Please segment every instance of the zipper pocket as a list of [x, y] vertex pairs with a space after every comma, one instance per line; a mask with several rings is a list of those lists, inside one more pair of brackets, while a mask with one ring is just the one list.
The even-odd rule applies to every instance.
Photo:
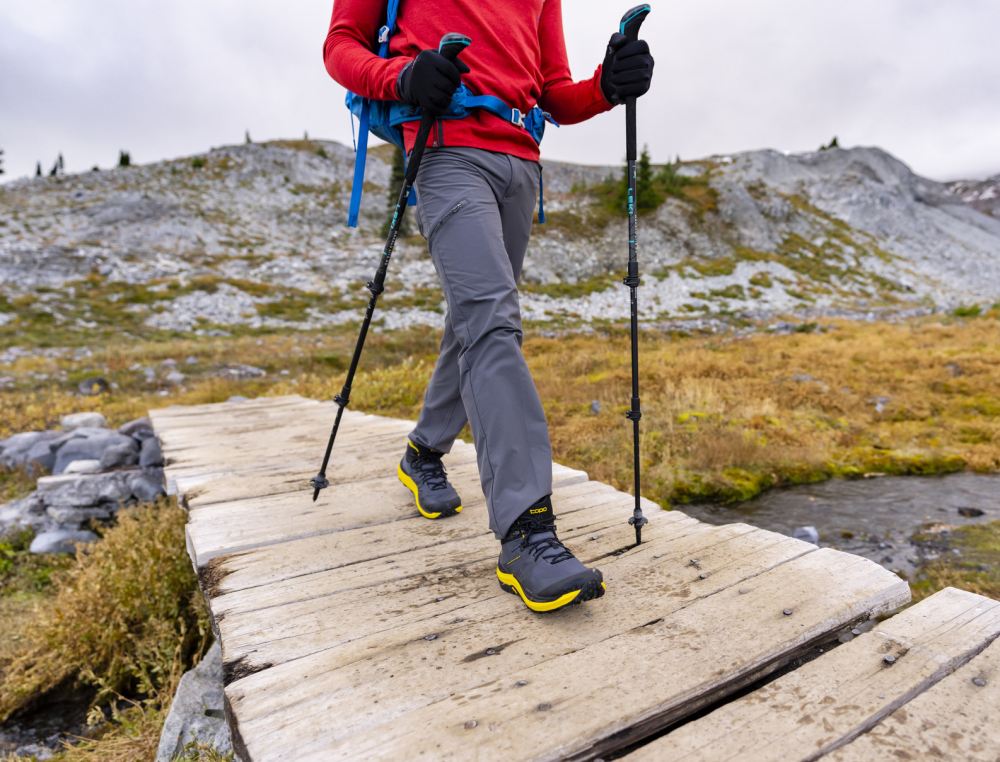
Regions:
[[459, 202], [437, 220], [427, 235], [428, 242], [445, 222], [461, 210], [466, 204], [468, 200], [463, 200]]

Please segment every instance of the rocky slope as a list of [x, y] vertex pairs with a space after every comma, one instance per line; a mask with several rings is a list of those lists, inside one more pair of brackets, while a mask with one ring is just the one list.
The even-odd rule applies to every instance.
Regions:
[[[314, 328], [355, 322], [367, 293], [362, 288], [379, 260], [389, 168], [383, 148], [371, 155], [361, 231], [343, 225], [353, 157], [350, 148], [326, 141], [280, 141], [220, 148], [203, 155], [111, 171], [17, 181], [0, 186], [0, 341], [7, 346], [45, 336], [110, 330], [142, 337], [162, 333]], [[997, 179], [978, 185], [940, 185], [917, 175], [879, 148], [856, 148], [795, 155], [758, 151], [685, 163], [676, 170], [685, 180], [640, 222], [640, 252], [644, 282], [639, 301], [646, 321], [710, 323], [720, 317], [765, 318], [776, 315], [856, 314], [945, 308], [1000, 300], [1000, 220], [995, 215]], [[628, 303], [620, 283], [624, 251], [624, 219], [601, 198], [621, 169], [545, 162], [547, 225], [537, 225], [525, 267], [522, 306], [526, 319], [568, 328], [625, 319]], [[383, 329], [415, 324], [440, 325], [444, 308], [433, 267], [418, 235], [400, 243], [376, 323]]]
[[1000, 219], [1000, 173], [981, 181], [958, 181], [948, 184], [948, 190], [965, 202], [983, 213]]

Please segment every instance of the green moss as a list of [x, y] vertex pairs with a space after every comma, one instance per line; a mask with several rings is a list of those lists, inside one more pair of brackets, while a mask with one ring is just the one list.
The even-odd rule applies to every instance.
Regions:
[[953, 314], [956, 317], [964, 318], [977, 317], [982, 314], [982, 310], [981, 306], [973, 304], [974, 305], [968, 305], [960, 306], [954, 309]]
[[578, 280], [574, 283], [562, 281], [545, 284], [539, 284], [524, 282], [519, 285], [519, 290], [526, 293], [541, 294], [556, 298], [581, 298], [593, 293], [603, 291], [616, 285], [619, 281], [614, 275], [599, 275]]
[[732, 284], [726, 287], [727, 288], [711, 290], [710, 294], [715, 297], [731, 299], [745, 299], [745, 292], [743, 287], [738, 284]]
[[[945, 536], [925, 533], [915, 535], [914, 540], [919, 543], [929, 543], [944, 550], [939, 559], [922, 567], [911, 585], [915, 602], [947, 586], [955, 587], [995, 599], [1000, 597], [1000, 520], [989, 523], [959, 527], [951, 531]], [[958, 555], [951, 553], [953, 549], [958, 551]]]
[[760, 288], [771, 288], [773, 284], [770, 275], [765, 270], [754, 274], [749, 278], [749, 283]]

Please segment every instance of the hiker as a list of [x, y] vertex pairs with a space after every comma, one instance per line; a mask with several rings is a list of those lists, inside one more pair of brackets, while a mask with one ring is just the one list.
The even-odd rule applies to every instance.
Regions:
[[[523, 120], [536, 104], [560, 124], [579, 123], [649, 90], [653, 65], [647, 42], [613, 34], [600, 65], [591, 78], [574, 83], [570, 75], [563, 33], [560, 0], [496, 0], [488, 4], [454, 0], [400, 0], [394, 29], [386, 25], [386, 3], [373, 0], [335, 0], [323, 56], [330, 75], [350, 91], [371, 99], [409, 103], [437, 117], [416, 178], [418, 227], [426, 240], [448, 304], [440, 351], [417, 424], [410, 434], [397, 476], [413, 493], [419, 513], [430, 520], [459, 515], [463, 502], [448, 480], [442, 461], [467, 421], [471, 427], [491, 529], [502, 544], [496, 572], [501, 585], [535, 611], [548, 611], [604, 595], [602, 572], [585, 567], [557, 538], [552, 500], [552, 455], [544, 411], [521, 349], [522, 331], [517, 288], [542, 179], [538, 144]], [[475, 95], [494, 95], [512, 117], [502, 120], [496, 109], [474, 108], [463, 118], [449, 118], [447, 111], [460, 82]], [[443, 31], [467, 35], [473, 43], [453, 62], [435, 50]], [[402, 124], [406, 152], [412, 150], [419, 124]], [[390, 36], [387, 59], [374, 54], [380, 33]]]

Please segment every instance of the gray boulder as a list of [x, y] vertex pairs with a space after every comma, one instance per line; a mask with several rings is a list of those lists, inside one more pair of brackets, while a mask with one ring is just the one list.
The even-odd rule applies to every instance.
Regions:
[[83, 427], [94, 428], [107, 428], [107, 423], [105, 418], [101, 413], [95, 412], [83, 412], [64, 416], [60, 419], [60, 423], [63, 429], [68, 431]]
[[58, 440], [52, 439], [44, 439], [37, 442], [25, 453], [23, 465], [30, 467], [36, 470], [51, 471], [54, 466], [56, 458], [56, 450]]
[[105, 504], [115, 505], [132, 497], [131, 477], [138, 472], [117, 471], [108, 473], [61, 475], [42, 477], [37, 481], [37, 494], [48, 510], [54, 507], [88, 508]]
[[55, 530], [38, 534], [33, 540], [29, 548], [30, 552], [35, 554], [52, 553], [73, 553], [77, 543], [89, 543], [99, 539], [95, 533], [88, 531]]
[[149, 417], [143, 417], [126, 423], [118, 428], [118, 433], [139, 439], [145, 438], [154, 431]]
[[126, 437], [123, 441], [108, 447], [104, 450], [100, 459], [100, 469], [104, 471], [134, 465], [139, 461], [139, 443], [131, 437]]
[[63, 473], [67, 465], [76, 460], [101, 460], [105, 450], [117, 445], [122, 445], [128, 447], [135, 447], [135, 441], [131, 438], [118, 433], [106, 430], [99, 430], [99, 434], [88, 433], [74, 438], [67, 442], [58, 449], [52, 471], [55, 475]]
[[804, 526], [794, 529], [792, 536], [795, 538], [815, 545], [819, 545], [819, 535], [817, 529], [813, 526]]
[[48, 431], [38, 431], [36, 432], [20, 432], [0, 441], [0, 465], [9, 468], [20, 468], [27, 464], [28, 453], [37, 446], [59, 439], [62, 435], [58, 432]]
[[151, 437], [142, 442], [139, 460], [139, 465], [144, 468], [158, 466], [162, 466], [164, 462], [163, 458], [162, 449], [159, 440], [155, 437]]
[[106, 522], [111, 519], [117, 511], [117, 504], [106, 503], [100, 506], [90, 507], [52, 506], [46, 507], [46, 514], [56, 526], [57, 529], [78, 529], [91, 520]]
[[161, 733], [156, 762], [169, 762], [179, 756], [188, 743], [197, 742], [211, 746], [223, 755], [232, 752], [232, 738], [223, 712], [223, 682], [221, 650], [219, 644], [215, 642], [199, 664], [182, 676]]
[[45, 511], [45, 505], [37, 493], [33, 493], [21, 499], [10, 502], [0, 506], [0, 533], [12, 527], [29, 527], [39, 531], [49, 523]]
[[86, 396], [97, 396], [103, 393], [110, 391], [111, 387], [108, 381], [101, 377], [92, 377], [80, 381], [77, 388], [80, 394]]
[[63, 471], [63, 474], [90, 474], [100, 472], [100, 461], [95, 459], [89, 459], [87, 460], [76, 460], [69, 463]]
[[165, 495], [163, 470], [158, 468], [152, 468], [136, 472], [131, 472], [129, 480], [129, 487], [134, 498], [141, 502], [150, 502], [155, 500], [159, 497]]

